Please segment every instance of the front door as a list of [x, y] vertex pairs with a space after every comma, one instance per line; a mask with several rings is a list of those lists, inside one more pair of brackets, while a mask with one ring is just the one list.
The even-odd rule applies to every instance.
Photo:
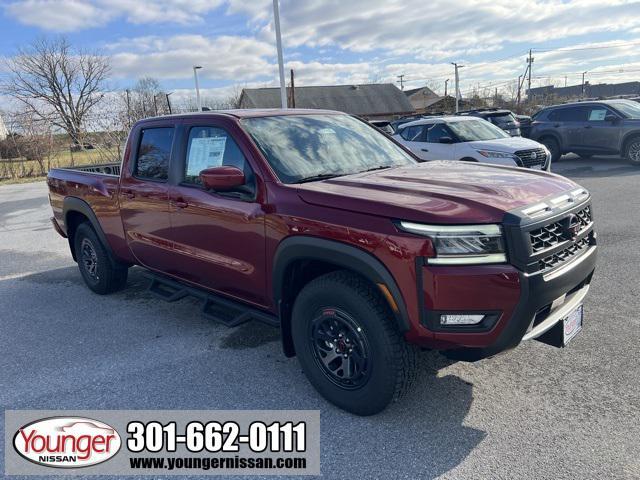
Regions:
[[174, 125], [166, 125], [151, 126], [135, 131], [132, 138], [130, 169], [123, 169], [119, 192], [119, 208], [127, 243], [132, 253], [139, 263], [154, 270], [166, 271], [172, 263], [172, 253], [169, 245], [170, 239], [169, 192], [168, 175], [175, 130]]
[[603, 105], [596, 105], [589, 108], [588, 118], [584, 126], [584, 136], [582, 142], [582, 149], [590, 153], [616, 153], [620, 141], [621, 129], [619, 123], [612, 121], [612, 117], [620, 120], [620, 116]]
[[[185, 124], [183, 145], [177, 162], [180, 166], [176, 185], [171, 188], [169, 205], [172, 227], [171, 240], [178, 260], [170, 273], [189, 282], [262, 306], [266, 306], [265, 253], [265, 219], [262, 205], [264, 190], [247, 159], [248, 152], [243, 151], [229, 132], [233, 125], [221, 125], [209, 120]], [[246, 182], [242, 188], [231, 192], [217, 192], [204, 190], [198, 174], [206, 168], [223, 165], [239, 167], [245, 174]]]

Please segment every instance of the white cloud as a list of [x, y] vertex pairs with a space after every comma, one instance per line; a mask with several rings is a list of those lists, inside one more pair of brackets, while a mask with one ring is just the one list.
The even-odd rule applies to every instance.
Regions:
[[13, 2], [5, 5], [5, 10], [8, 14], [24, 24], [37, 27], [46, 30], [60, 32], [67, 32], [100, 26], [108, 22], [112, 17], [112, 13], [89, 3], [78, 0], [26, 0], [18, 2]]

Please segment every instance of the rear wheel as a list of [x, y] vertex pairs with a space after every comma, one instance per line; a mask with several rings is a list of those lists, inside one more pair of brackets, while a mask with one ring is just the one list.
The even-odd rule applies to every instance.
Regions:
[[417, 355], [415, 347], [407, 344], [397, 328], [389, 309], [374, 286], [361, 277], [346, 271], [337, 271], [319, 277], [305, 286], [296, 299], [292, 317], [292, 335], [297, 355], [303, 370], [316, 390], [329, 401], [350, 412], [360, 415], [370, 415], [380, 412], [391, 402], [401, 397], [410, 387], [416, 374]]
[[626, 143], [625, 152], [625, 158], [631, 163], [636, 166], [640, 166], [640, 135], [639, 137], [635, 137], [631, 139]]
[[560, 158], [562, 154], [558, 141], [552, 137], [544, 137], [539, 140], [540, 144], [541, 143], [548, 149], [551, 155], [551, 162], [557, 162]]
[[126, 284], [128, 273], [128, 268], [117, 263], [109, 254], [91, 226], [87, 223], [82, 223], [76, 230], [74, 240], [74, 246], [80, 272], [87, 286], [96, 293], [101, 294], [108, 294], [122, 289]]

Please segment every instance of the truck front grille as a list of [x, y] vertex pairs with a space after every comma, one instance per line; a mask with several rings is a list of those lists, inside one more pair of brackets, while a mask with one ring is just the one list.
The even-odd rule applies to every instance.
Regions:
[[[534, 230], [529, 233], [532, 250], [534, 254], [555, 246], [556, 245], [564, 241], [563, 232], [562, 221], [558, 221]], [[575, 214], [578, 218], [581, 230], [589, 226], [592, 220], [591, 210], [590, 206], [587, 206]]]
[[531, 167], [541, 165], [539, 166], [544, 166], [547, 158], [547, 155], [544, 149], [539, 148], [535, 149], [522, 150], [514, 153], [521, 161], [524, 167], [530, 168]]
[[539, 270], [544, 271], [555, 267], [579, 253], [588, 247], [590, 243], [590, 239], [591, 235], [589, 235], [572, 244], [566, 248], [546, 257], [543, 258], [538, 262], [539, 266]]

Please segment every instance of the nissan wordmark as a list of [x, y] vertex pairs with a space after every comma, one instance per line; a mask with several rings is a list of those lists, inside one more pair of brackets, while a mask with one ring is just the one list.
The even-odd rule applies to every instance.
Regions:
[[344, 409], [360, 415], [376, 414], [408, 390], [416, 374], [416, 352], [419, 347], [442, 350], [453, 357], [471, 360], [491, 356], [533, 338], [562, 347], [582, 328], [582, 306], [596, 263], [596, 240], [589, 192], [568, 179], [542, 171], [462, 162], [418, 162], [412, 153], [369, 124], [344, 113], [294, 109], [211, 112], [144, 119], [133, 126], [121, 164], [51, 170], [48, 179], [54, 227], [67, 241], [88, 288], [101, 295], [124, 288], [129, 266], [140, 265], [149, 271], [151, 292], [169, 301], [191, 294], [202, 299], [204, 313], [225, 324], [234, 325], [253, 319], [280, 326], [284, 353], [297, 358], [310, 381], [325, 398]]

